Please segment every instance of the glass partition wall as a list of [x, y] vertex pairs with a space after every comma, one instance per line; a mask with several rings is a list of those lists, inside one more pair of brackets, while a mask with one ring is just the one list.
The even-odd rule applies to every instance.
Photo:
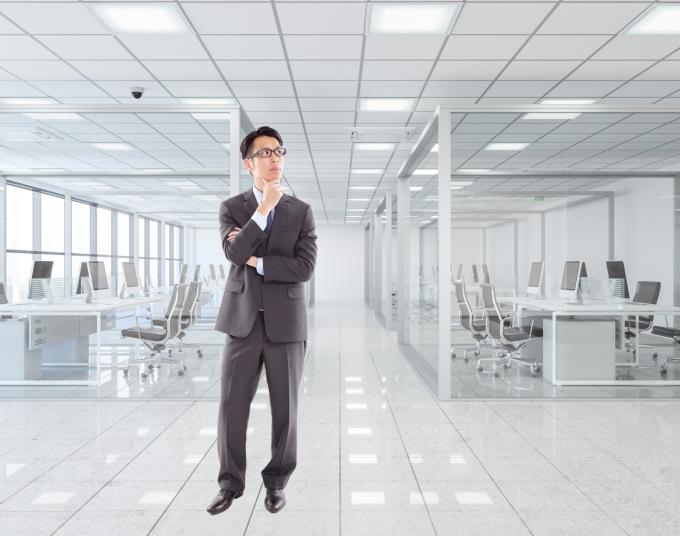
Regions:
[[[675, 222], [679, 205], [677, 153], [680, 148], [680, 109], [658, 113], [639, 108], [535, 106], [504, 108], [439, 108], [399, 175], [410, 187], [409, 223], [411, 277], [417, 277], [399, 335], [403, 350], [440, 398], [545, 398], [643, 396], [680, 396], [680, 362], [678, 320], [678, 233]], [[427, 315], [440, 320], [428, 338], [434, 345], [423, 345], [425, 329], [413, 319]], [[441, 319], [442, 297], [447, 297], [450, 313], [446, 322]], [[441, 199], [450, 203], [450, 210], [442, 210]], [[418, 272], [411, 269], [418, 258]]]

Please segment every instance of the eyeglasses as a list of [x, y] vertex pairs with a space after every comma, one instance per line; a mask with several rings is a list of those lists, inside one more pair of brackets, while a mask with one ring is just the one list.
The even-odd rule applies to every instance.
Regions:
[[279, 157], [286, 155], [287, 151], [285, 147], [278, 147], [274, 149], [264, 148], [259, 150], [251, 154], [249, 158], [261, 157], [264, 158], [270, 158], [273, 154]]

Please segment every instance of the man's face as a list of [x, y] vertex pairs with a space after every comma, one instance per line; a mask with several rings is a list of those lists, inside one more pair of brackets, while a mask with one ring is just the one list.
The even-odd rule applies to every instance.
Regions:
[[[272, 152], [270, 157], [256, 156], [243, 161], [245, 167], [253, 176], [257, 185], [262, 181], [268, 182], [281, 179], [283, 172], [283, 164], [284, 156], [277, 156]], [[266, 149], [274, 150], [281, 145], [276, 138], [267, 136], [259, 136], [252, 142], [250, 150], [250, 155], [257, 154], [259, 150]]]

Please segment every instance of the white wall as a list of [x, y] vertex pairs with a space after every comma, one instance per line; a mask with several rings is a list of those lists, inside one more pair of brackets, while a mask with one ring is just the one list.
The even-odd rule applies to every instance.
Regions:
[[[514, 263], [515, 253], [515, 246], [514, 223], [508, 223], [490, 228], [486, 229], [486, 262], [489, 266], [490, 278], [493, 283], [499, 287], [508, 288], [515, 288], [515, 267]], [[481, 267], [477, 267], [480, 273], [480, 281], [483, 281], [483, 274]]]
[[360, 225], [323, 224], [316, 226], [318, 251], [315, 272], [315, 297], [317, 302], [328, 301], [363, 301], [364, 291], [364, 231]]
[[463, 264], [464, 268], [463, 275], [464, 279], [467, 284], [473, 284], [473, 277], [471, 267], [472, 264], [477, 264], [481, 274], [481, 265], [483, 261], [483, 231], [480, 229], [459, 229], [453, 228], [451, 232], [451, 258], [453, 277], [456, 276], [459, 264]]

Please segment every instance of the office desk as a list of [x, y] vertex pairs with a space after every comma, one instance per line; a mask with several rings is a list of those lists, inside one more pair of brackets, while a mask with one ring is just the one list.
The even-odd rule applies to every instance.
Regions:
[[[0, 322], [0, 329], [7, 332], [13, 339], [5, 342], [12, 347], [2, 357], [7, 367], [22, 371], [21, 378], [17, 377], [0, 379], [0, 385], [99, 385], [101, 378], [101, 328], [111, 329], [115, 327], [115, 316], [117, 312], [146, 306], [168, 299], [164, 296], [152, 296], [126, 299], [114, 298], [97, 299], [90, 303], [73, 300], [54, 303], [35, 302], [0, 305], [0, 315], [11, 315], [13, 319]], [[45, 380], [39, 379], [44, 349], [49, 350], [68, 340], [76, 340], [76, 355], [70, 363], [48, 363], [53, 366], [79, 366], [92, 368], [89, 356], [89, 337], [95, 335], [96, 346], [95, 359], [96, 374], [94, 380], [89, 375], [87, 380]], [[87, 361], [79, 359], [78, 351], [84, 349]]]
[[[595, 320], [599, 317], [605, 318], [618, 317], [622, 323], [630, 316], [638, 321], [640, 316], [655, 315], [680, 315], [680, 307], [663, 305], [645, 304], [630, 302], [600, 302], [592, 301], [581, 304], [568, 303], [562, 300], [533, 298], [527, 297], [499, 297], [498, 301], [502, 303], [511, 304], [517, 309], [517, 316], [521, 320], [526, 309], [550, 315], [552, 322], [548, 331], [544, 330], [544, 345], [549, 344], [549, 352], [544, 352], [544, 361], [547, 356], [552, 362], [543, 367], [551, 372], [546, 379], [557, 385], [680, 385], [680, 381], [663, 380], [564, 380], [557, 377], [558, 347], [558, 319], [566, 319], [570, 317], [584, 317]], [[639, 351], [640, 337], [636, 337], [635, 344], [636, 349], [634, 362], [630, 364], [618, 364], [614, 362], [614, 366], [626, 366], [639, 367]], [[577, 338], [578, 329], [572, 333]], [[608, 344], [615, 345], [614, 338]]]

